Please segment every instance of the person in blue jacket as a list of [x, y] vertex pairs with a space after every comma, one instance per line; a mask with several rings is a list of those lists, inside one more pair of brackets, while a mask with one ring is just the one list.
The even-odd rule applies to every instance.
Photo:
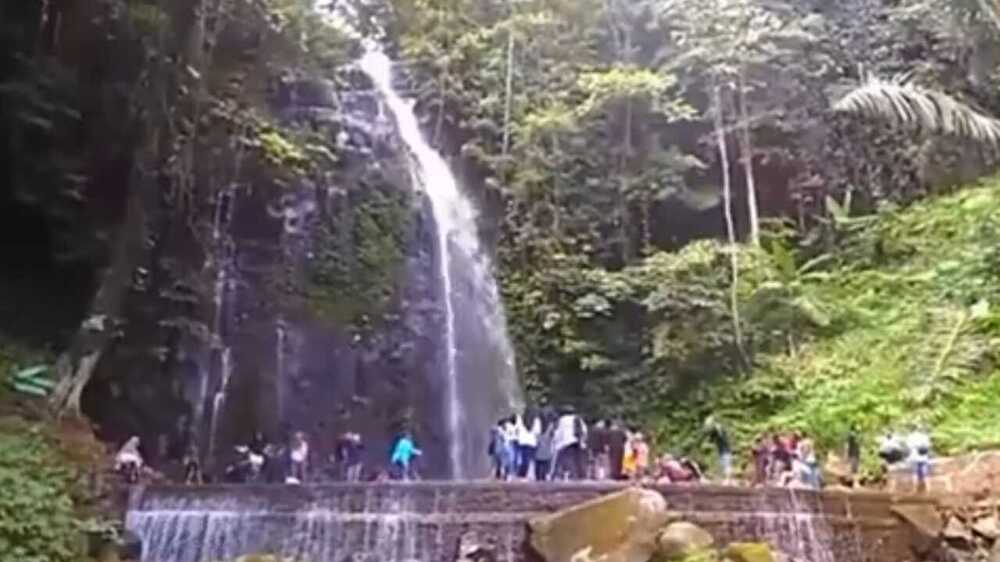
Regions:
[[405, 480], [411, 480], [416, 476], [412, 466], [414, 458], [422, 454], [421, 450], [416, 447], [411, 433], [407, 431], [401, 434], [394, 445], [390, 461], [394, 473], [398, 479]]

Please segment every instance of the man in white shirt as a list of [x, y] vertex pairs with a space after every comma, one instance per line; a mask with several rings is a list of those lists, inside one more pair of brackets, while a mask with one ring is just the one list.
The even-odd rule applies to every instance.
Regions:
[[907, 443], [910, 453], [910, 461], [914, 470], [915, 484], [918, 491], [926, 491], [926, 480], [930, 471], [930, 455], [931, 445], [930, 438], [927, 432], [924, 428], [917, 426], [910, 434], [907, 439]]
[[516, 436], [517, 477], [522, 478], [527, 478], [530, 469], [533, 465], [538, 444], [538, 439], [541, 433], [541, 419], [536, 415], [532, 415], [526, 421], [523, 415], [516, 415], [514, 423]]
[[584, 450], [586, 442], [587, 432], [586, 426], [582, 419], [575, 412], [572, 407], [564, 407], [556, 423], [556, 428], [553, 440], [553, 448], [556, 452], [555, 463], [555, 476], [568, 476], [572, 479], [581, 479], [584, 475]]
[[290, 451], [290, 473], [286, 482], [291, 483], [304, 483], [306, 478], [307, 468], [306, 464], [308, 459], [309, 447], [305, 434], [302, 432], [296, 432], [293, 436]]

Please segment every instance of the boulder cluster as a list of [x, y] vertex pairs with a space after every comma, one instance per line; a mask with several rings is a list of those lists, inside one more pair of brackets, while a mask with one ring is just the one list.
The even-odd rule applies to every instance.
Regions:
[[687, 521], [672, 521], [665, 499], [658, 492], [639, 488], [631, 488], [621, 492], [596, 499], [553, 514], [534, 518], [529, 523], [531, 531], [531, 547], [547, 562], [775, 562], [779, 559], [768, 545], [760, 543], [734, 543], [720, 548], [711, 534], [703, 528]]
[[976, 500], [954, 498], [950, 501], [944, 501], [938, 506], [896, 506], [893, 511], [906, 522], [910, 537], [910, 544], [916, 559], [929, 560], [945, 560], [949, 562], [1000, 562], [1000, 500], [993, 498]]

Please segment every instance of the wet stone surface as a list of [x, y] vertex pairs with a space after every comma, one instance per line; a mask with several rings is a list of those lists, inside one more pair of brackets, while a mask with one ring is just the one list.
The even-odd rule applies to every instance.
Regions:
[[[513, 484], [442, 482], [307, 486], [261, 486], [151, 487], [132, 491], [127, 526], [143, 539], [143, 562], [196, 562], [231, 559], [252, 552], [271, 552], [314, 562], [378, 559], [382, 562], [451, 562], [460, 556], [462, 537], [476, 536], [476, 541], [489, 547], [490, 557], [498, 562], [538, 561], [539, 556], [530, 549], [528, 522], [532, 517], [553, 512], [623, 489], [620, 485], [595, 483]], [[933, 504], [932, 500], [867, 493], [817, 493], [776, 489], [757, 490], [708, 487], [656, 487], [665, 498], [670, 519], [690, 521], [708, 530], [719, 544], [744, 541], [768, 542], [791, 558], [816, 562], [892, 562], [910, 559], [908, 537], [891, 507], [906, 504]]]

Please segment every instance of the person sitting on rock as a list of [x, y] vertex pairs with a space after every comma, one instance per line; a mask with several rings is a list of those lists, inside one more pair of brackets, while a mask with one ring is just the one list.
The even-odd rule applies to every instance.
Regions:
[[670, 454], [665, 454], [661, 459], [659, 464], [660, 472], [659, 483], [683, 483], [692, 482], [697, 479], [697, 474], [683, 465], [679, 459]]

